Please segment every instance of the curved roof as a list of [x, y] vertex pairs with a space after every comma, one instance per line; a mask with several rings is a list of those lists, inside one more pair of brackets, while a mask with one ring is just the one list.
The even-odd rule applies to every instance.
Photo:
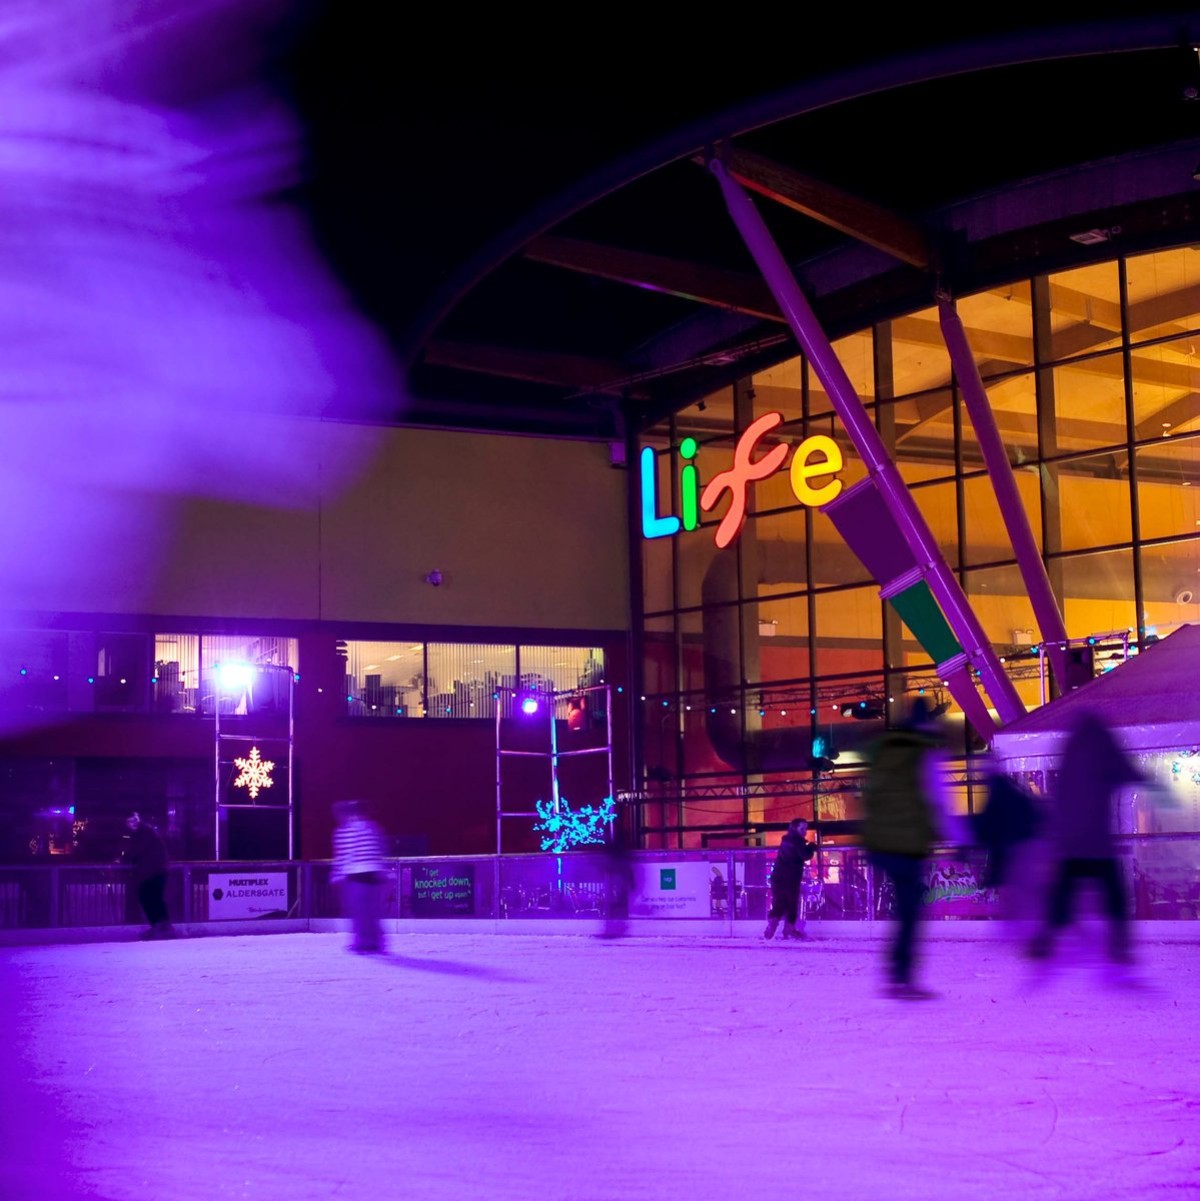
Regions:
[[725, 14], [710, 28], [609, 10], [556, 17], [500, 13], [465, 18], [461, 9], [388, 19], [385, 9], [333, 3], [307, 11], [281, 57], [279, 77], [305, 124], [309, 167], [298, 192], [328, 259], [403, 363], [406, 392], [387, 419], [403, 423], [615, 440], [751, 371], [797, 352], [725, 208], [704, 156], [719, 152], [756, 201], [830, 336], [932, 303], [937, 286], [961, 296], [1032, 270], [1062, 270], [1126, 252], [1200, 240], [1200, 19], [1193, 10], [1149, 10], [1111, 20], [965, 15], [934, 29], [914, 19], [827, 15], [780, 24]]

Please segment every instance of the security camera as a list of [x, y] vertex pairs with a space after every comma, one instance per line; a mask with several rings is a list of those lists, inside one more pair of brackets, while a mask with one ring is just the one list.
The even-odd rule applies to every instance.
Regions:
[[432, 586], [437, 587], [441, 586], [444, 579], [443, 575], [440, 571], [435, 569], [425, 576], [425, 581]]

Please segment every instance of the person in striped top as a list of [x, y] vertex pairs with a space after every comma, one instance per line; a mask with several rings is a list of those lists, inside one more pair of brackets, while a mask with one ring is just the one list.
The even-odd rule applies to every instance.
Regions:
[[337, 823], [333, 835], [333, 864], [330, 879], [340, 889], [343, 914], [350, 919], [352, 931], [351, 951], [364, 954], [382, 953], [385, 949], [382, 918], [386, 872], [384, 862], [384, 839], [380, 826], [372, 817], [366, 802], [359, 800], [346, 800], [335, 803], [333, 812]]

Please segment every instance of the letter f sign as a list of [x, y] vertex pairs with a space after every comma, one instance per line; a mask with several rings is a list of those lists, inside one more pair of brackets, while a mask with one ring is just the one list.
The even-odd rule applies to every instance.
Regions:
[[777, 445], [757, 461], [751, 461], [751, 456], [765, 433], [782, 422], [782, 415], [776, 411], [760, 417], [745, 430], [736, 447], [733, 466], [728, 470], [715, 475], [705, 488], [699, 500], [704, 511], [710, 511], [718, 502], [722, 493], [728, 488], [731, 495], [730, 507], [718, 526], [715, 538], [716, 547], [721, 548], [728, 546], [736, 536], [744, 522], [746, 514], [748, 486], [750, 482], [763, 479], [778, 469], [786, 458], [789, 447], [785, 444]]

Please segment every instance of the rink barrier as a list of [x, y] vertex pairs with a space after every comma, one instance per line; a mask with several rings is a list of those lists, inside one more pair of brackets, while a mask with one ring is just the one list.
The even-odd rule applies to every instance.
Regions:
[[[467, 928], [467, 924], [532, 932], [552, 926], [587, 932], [605, 923], [608, 860], [596, 852], [577, 851], [566, 854], [400, 858], [386, 860], [385, 919], [394, 928]], [[761, 932], [769, 902], [774, 849], [739, 849], [637, 852], [629, 856], [633, 882], [627, 910], [619, 915], [628, 934], [665, 930], [727, 936]], [[175, 926], [193, 933], [276, 932], [343, 928], [328, 861], [223, 861], [178, 863], [168, 871], [167, 903]], [[13, 942], [18, 932], [108, 932], [133, 938], [144, 925], [130, 869], [116, 865], [0, 866], [0, 940]], [[931, 859], [923, 916], [936, 922], [975, 924], [998, 920], [1030, 920], [1040, 912], [1047, 862], [1031, 848], [1014, 867], [1010, 884], [997, 891], [980, 887], [984, 861], [980, 852], [943, 849]], [[1185, 926], [1200, 915], [1200, 834], [1125, 837], [1122, 858], [1134, 920]], [[821, 848], [804, 883], [805, 918], [812, 932], [833, 924], [866, 932], [892, 915], [889, 890], [860, 847]], [[1098, 902], [1085, 893], [1080, 913], [1099, 913]]]

